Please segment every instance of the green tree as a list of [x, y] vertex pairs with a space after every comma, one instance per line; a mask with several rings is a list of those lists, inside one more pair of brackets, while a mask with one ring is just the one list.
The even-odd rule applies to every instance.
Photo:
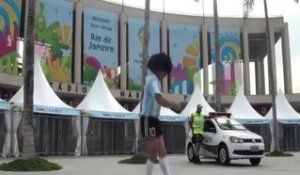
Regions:
[[[144, 19], [144, 28], [143, 33], [144, 31], [143, 44], [143, 48], [142, 52], [143, 60], [142, 74], [142, 78], [141, 89], [143, 95], [144, 88], [143, 88], [145, 84], [145, 79], [147, 72], [147, 64], [149, 57], [149, 41], [150, 35], [149, 31], [150, 13], [150, 0], [145, 0], [145, 4]], [[137, 144], [135, 150], [136, 154], [139, 153], [139, 148], [138, 150], [139, 144]], [[142, 105], [140, 105], [140, 113], [142, 109]], [[138, 122], [138, 126], [140, 123], [141, 122]], [[139, 134], [139, 130], [137, 134], [139, 135]], [[140, 138], [139, 136], [137, 137]]]
[[143, 49], [142, 53], [143, 55], [143, 63], [142, 80], [142, 87], [143, 87], [145, 83], [145, 79], [147, 72], [147, 64], [149, 57], [149, 40], [150, 36], [149, 31], [150, 11], [150, 0], [146, 0], [145, 3], [144, 23], [144, 32]]
[[24, 77], [23, 81], [24, 87], [24, 100], [23, 107], [24, 111], [22, 116], [21, 123], [23, 138], [23, 154], [22, 154], [24, 158], [33, 157], [35, 156], [35, 148], [33, 132], [33, 127], [32, 123], [33, 119], [33, 94], [34, 86], [33, 88], [34, 82], [34, 71], [33, 67], [34, 63], [34, 40], [35, 18], [35, 8], [36, 0], [27, 0], [26, 2], [27, 10], [25, 14], [26, 19], [25, 38], [24, 62]]

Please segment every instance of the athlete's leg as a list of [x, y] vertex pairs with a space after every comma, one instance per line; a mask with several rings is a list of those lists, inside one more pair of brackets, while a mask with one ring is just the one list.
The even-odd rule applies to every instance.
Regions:
[[154, 164], [154, 162], [157, 158], [157, 145], [156, 147], [157, 143], [155, 142], [157, 142], [155, 138], [150, 138], [152, 139], [147, 139], [145, 142], [147, 150], [148, 155], [148, 159], [146, 163], [146, 175], [151, 175], [153, 170]]
[[158, 137], [158, 140], [157, 145], [158, 149], [159, 163], [164, 175], [171, 175], [171, 173], [169, 165], [166, 154], [166, 150], [164, 142], [163, 136], [159, 136], [161, 137]]

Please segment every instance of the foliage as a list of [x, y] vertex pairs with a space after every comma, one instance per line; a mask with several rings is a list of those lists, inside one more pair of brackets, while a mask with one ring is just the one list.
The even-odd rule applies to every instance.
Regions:
[[276, 150], [274, 151], [269, 153], [264, 156], [271, 157], [288, 157], [293, 156], [293, 154], [287, 153], [285, 153], [281, 151]]
[[[145, 164], [148, 158], [147, 156], [139, 154], [136, 154], [134, 155], [130, 158], [119, 161], [120, 164]], [[154, 163], [158, 163], [158, 160], [154, 162]]]
[[0, 170], [7, 171], [44, 171], [59, 170], [63, 168], [59, 165], [55, 163], [50, 162], [45, 159], [39, 158], [30, 158], [28, 159], [17, 159], [12, 161], [8, 163], [4, 163], [0, 165]]
[[16, 51], [9, 53], [4, 56], [0, 58], [0, 72], [4, 72], [10, 74], [15, 74], [15, 76], [18, 72], [18, 67], [17, 58], [21, 57], [20, 56]]
[[61, 57], [63, 53], [62, 49], [68, 50], [68, 45], [64, 44], [60, 42], [60, 37], [58, 33], [57, 34], [57, 30], [60, 26], [60, 24], [59, 22], [55, 22], [51, 24], [47, 24], [46, 18], [44, 14], [45, 13], [44, 10], [45, 8], [43, 3], [40, 3], [39, 6], [40, 6], [40, 10], [38, 13], [36, 20], [36, 37], [37, 41], [43, 42], [51, 45], [51, 50], [52, 56], [59, 58]]

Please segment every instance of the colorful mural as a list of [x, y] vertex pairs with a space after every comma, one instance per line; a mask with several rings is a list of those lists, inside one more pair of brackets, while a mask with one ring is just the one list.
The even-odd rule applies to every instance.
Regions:
[[193, 92], [194, 84], [194, 74], [199, 71], [201, 57], [200, 52], [200, 44], [199, 27], [197, 26], [176, 24], [169, 24], [169, 52], [173, 63], [173, 67], [170, 76], [170, 92], [177, 94], [190, 94]]
[[[222, 94], [227, 95], [235, 95], [237, 92], [240, 86], [242, 86], [242, 79], [243, 77], [241, 59], [241, 46], [240, 33], [238, 29], [223, 28], [221, 29], [220, 30], [219, 37], [220, 51], [220, 55], [222, 66], [222, 73], [220, 91], [221, 89]], [[209, 37], [211, 38], [211, 61], [213, 65], [215, 62], [215, 42], [214, 37]], [[210, 32], [212, 36], [214, 36], [214, 32]], [[213, 73], [215, 73], [215, 70], [213, 70]]]
[[1, 0], [0, 3], [0, 72], [2, 72], [10, 74], [18, 74], [18, 59], [20, 56], [17, 51], [18, 40], [20, 31], [21, 13], [21, 5], [22, 1], [20, 0]]
[[83, 84], [88, 85], [92, 85], [100, 69], [106, 82], [109, 88], [113, 89], [118, 88], [120, 83], [119, 78], [120, 71], [119, 58], [119, 47], [118, 28], [119, 24], [118, 20], [118, 14], [97, 9], [89, 8], [84, 8], [84, 46], [83, 79]]
[[69, 83], [72, 82], [73, 75], [73, 61], [72, 57], [73, 43], [73, 16], [74, 4], [64, 0], [57, 2], [52, 1], [54, 0], [37, 0], [36, 7], [36, 27], [35, 25], [36, 33], [35, 37], [36, 42], [35, 49], [35, 57], [40, 58], [44, 73], [49, 81], [65, 82]]
[[[129, 17], [128, 20], [128, 56], [129, 54], [128, 63], [128, 89], [131, 90], [140, 90], [141, 88], [142, 74], [142, 54], [144, 34], [144, 20], [139, 18]], [[150, 21], [150, 26], [149, 30], [150, 30], [149, 53], [150, 56], [155, 53], [158, 53], [160, 50], [160, 33], [159, 22], [155, 21]]]

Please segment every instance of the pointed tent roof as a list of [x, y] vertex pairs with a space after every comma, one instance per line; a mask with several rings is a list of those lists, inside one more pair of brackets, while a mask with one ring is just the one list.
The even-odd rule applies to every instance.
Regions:
[[[33, 99], [34, 106], [33, 108], [34, 112], [41, 113], [51, 114], [68, 115], [74, 116], [79, 115], [79, 111], [76, 109], [64, 103], [55, 93], [50, 86], [46, 78], [45, 77], [40, 65], [39, 59], [35, 59], [34, 68], [34, 101]], [[24, 93], [23, 91], [24, 87], [22, 86], [19, 90], [10, 100], [10, 102], [12, 102], [16, 104], [21, 106], [23, 103], [23, 99]]]
[[247, 99], [243, 92], [243, 89], [240, 89], [236, 95], [236, 96], [228, 112], [230, 112], [232, 118], [238, 120], [240, 123], [245, 124], [265, 124], [269, 123], [269, 120], [266, 119], [257, 112], [255, 110], [251, 105]]
[[88, 93], [82, 101], [76, 108], [78, 109], [85, 110], [89, 111], [94, 117], [103, 118], [127, 119], [137, 119], [138, 115], [130, 112], [121, 106], [113, 96], [107, 86], [105, 82], [102, 74], [100, 70], [93, 84]]
[[[289, 103], [285, 96], [281, 90], [280, 89], [276, 97], [277, 116], [277, 118], [280, 123], [287, 124], [291, 123], [292, 124], [300, 123], [300, 114], [296, 112], [292, 106]], [[266, 115], [265, 117], [270, 120], [272, 120], [273, 116], [273, 106]]]
[[[160, 120], [163, 121], [170, 121], [179, 122], [183, 122], [187, 120], [187, 117], [185, 117], [176, 113], [170, 109], [165, 107], [161, 106], [160, 115]], [[131, 111], [134, 113], [135, 113], [139, 114], [140, 112], [140, 103]]]
[[194, 91], [189, 100], [189, 101], [183, 110], [180, 114], [181, 115], [186, 116], [190, 116], [191, 114], [192, 113], [196, 111], [196, 108], [197, 104], [201, 104], [203, 106], [202, 111], [203, 114], [208, 115], [210, 111], [211, 112], [215, 112], [215, 111], [208, 103], [204, 97], [200, 90], [200, 88], [197, 84], [194, 88]]
[[0, 109], [10, 109], [10, 104], [6, 101], [5, 101], [0, 98]]

